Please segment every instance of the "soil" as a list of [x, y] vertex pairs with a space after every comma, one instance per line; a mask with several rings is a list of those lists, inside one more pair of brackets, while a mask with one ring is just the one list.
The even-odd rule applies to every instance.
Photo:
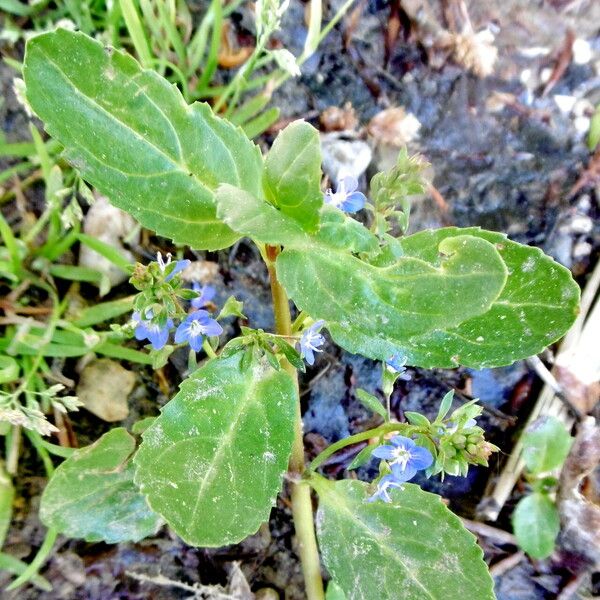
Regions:
[[[599, 185], [572, 190], [590, 160], [579, 115], [561, 112], [555, 96], [576, 96], [585, 119], [585, 106], [600, 103], [600, 4], [593, 2], [514, 0], [466, 1], [474, 31], [492, 27], [500, 56], [494, 74], [482, 80], [448, 58], [440, 62], [427, 47], [424, 33], [411, 24], [411, 10], [401, 11], [399, 39], [386, 46], [385, 35], [396, 3], [374, 0], [359, 2], [352, 32], [347, 21], [335, 28], [303, 69], [303, 75], [277, 90], [272, 103], [282, 108], [282, 118], [306, 118], [313, 121], [328, 107], [351, 102], [361, 123], [356, 133], [384, 108], [401, 105], [421, 122], [420, 136], [409, 143], [410, 152], [421, 151], [431, 164], [432, 182], [448, 207], [448, 213], [426, 197], [415, 202], [410, 231], [452, 223], [459, 226], [476, 225], [508, 233], [514, 240], [539, 246], [573, 271], [583, 286], [600, 248]], [[287, 501], [280, 499], [268, 525], [239, 545], [215, 550], [189, 548], [165, 528], [155, 537], [136, 544], [91, 544], [60, 538], [42, 574], [53, 584], [53, 592], [42, 592], [32, 587], [2, 595], [8, 599], [188, 598], [191, 592], [172, 586], [139, 581], [130, 573], [165, 577], [174, 582], [226, 585], [232, 561], [238, 561], [253, 591], [268, 587], [287, 600], [301, 600], [302, 584]], [[522, 361], [510, 367], [482, 371], [409, 369], [411, 380], [398, 382], [391, 404], [396, 417], [415, 410], [434, 417], [442, 395], [451, 388], [467, 390], [485, 406], [482, 425], [505, 455], [510, 453], [515, 435], [542, 386], [528, 365]], [[331, 343], [301, 381], [307, 449], [311, 456], [327, 444], [367, 427], [372, 418], [355, 399], [356, 388], [379, 392], [379, 369], [370, 361], [345, 353]], [[234, 293], [242, 301], [253, 327], [272, 328], [267, 274], [255, 251], [243, 241], [230, 252], [198, 256], [218, 263], [217, 304]], [[26, 452], [19, 474], [17, 508], [4, 551], [28, 561], [42, 542], [44, 530], [36, 515], [44, 480], [41, 465]], [[555, 598], [571, 576], [560, 562], [531, 563], [526, 559], [497, 578], [498, 600]], [[417, 479], [424, 488], [442, 495], [459, 515], [472, 519], [488, 480], [501, 470], [501, 459], [488, 469], [473, 469], [467, 478]], [[136, 368], [138, 384], [132, 395], [126, 427], [139, 418], [155, 414], [168, 399], [152, 371]], [[29, 139], [27, 120], [12, 91], [12, 70], [0, 63], [4, 103], [0, 107], [0, 122], [9, 141]], [[592, 59], [580, 65], [573, 62], [544, 96], [544, 69], [552, 71], [569, 29], [588, 44]], [[303, 3], [293, 0], [278, 39], [295, 54], [299, 54], [306, 34]], [[94, 440], [110, 426], [82, 410], [72, 421], [81, 446]], [[176, 357], [164, 372], [173, 392], [185, 367], [185, 357]], [[355, 454], [347, 453], [324, 469], [330, 477], [341, 477]], [[444, 25], [440, 8], [433, 0], [425, 12]], [[509, 550], [484, 546], [490, 559], [503, 558]], [[250, 18], [242, 10], [233, 19], [241, 31]], [[508, 529], [512, 501], [502, 514], [499, 525]], [[341, 0], [333, 0], [325, 14], [331, 15]], [[358, 472], [360, 478], [374, 475], [364, 468]], [[10, 580], [0, 573], [1, 588]], [[117, 297], [127, 286], [112, 291]]]

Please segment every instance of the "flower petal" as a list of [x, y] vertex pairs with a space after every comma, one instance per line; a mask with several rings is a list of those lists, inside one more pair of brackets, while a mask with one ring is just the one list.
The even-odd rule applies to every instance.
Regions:
[[189, 332], [189, 326], [187, 319], [181, 323], [177, 328], [175, 335], [174, 340], [178, 344], [188, 340]]
[[393, 446], [404, 448], [402, 449], [410, 450], [415, 447], [415, 443], [412, 439], [399, 435], [392, 437], [389, 441]]
[[201, 350], [204, 338], [204, 336], [200, 334], [201, 335], [194, 336], [190, 336], [189, 339], [189, 344], [192, 349], [196, 352], [198, 352]]
[[170, 281], [176, 274], [185, 269], [191, 264], [191, 260], [185, 259], [176, 262], [173, 269], [165, 279], [165, 281]]
[[345, 194], [349, 194], [357, 189], [358, 185], [358, 180], [353, 176], [349, 174], [345, 174], [339, 179], [338, 184], [338, 192], [343, 185]]
[[348, 213], [353, 213], [363, 209], [366, 203], [366, 196], [360, 192], [353, 192], [347, 196], [340, 206], [341, 210]]
[[148, 336], [147, 336], [154, 350], [159, 350], [165, 346], [169, 336], [169, 330], [167, 326], [166, 326], [161, 329], [149, 332]]
[[392, 460], [395, 456], [395, 452], [396, 448], [391, 445], [383, 445], [376, 448], [372, 453], [372, 455], [378, 458], [385, 460]]
[[417, 470], [409, 464], [404, 469], [399, 463], [395, 463], [391, 465], [393, 475], [395, 480], [399, 483], [408, 481], [413, 478], [417, 474]]
[[213, 319], [208, 319], [206, 323], [202, 322], [203, 329], [204, 329], [203, 333], [207, 336], [219, 336], [223, 333], [223, 329], [221, 325], [217, 321]]
[[311, 366], [314, 365], [315, 359], [313, 350], [309, 347], [304, 347], [301, 353], [302, 359], [303, 357], [307, 364]]
[[418, 470], [427, 469], [433, 462], [433, 457], [431, 453], [427, 448], [420, 446], [416, 446], [410, 451], [411, 457], [409, 461], [411, 466]]

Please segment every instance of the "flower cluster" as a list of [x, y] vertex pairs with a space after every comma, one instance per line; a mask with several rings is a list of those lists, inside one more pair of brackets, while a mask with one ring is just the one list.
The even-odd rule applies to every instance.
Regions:
[[[199, 352], [205, 337], [219, 336], [224, 330], [205, 308], [211, 304], [216, 292], [212, 285], [201, 286], [197, 283], [193, 283], [193, 290], [178, 290], [179, 282], [173, 278], [191, 264], [189, 260], [172, 261], [168, 254], [166, 262], [158, 252], [157, 260], [145, 269], [140, 266], [134, 276], [134, 284], [143, 291], [138, 297], [139, 301], [145, 303], [146, 307], [133, 313], [134, 336], [139, 340], [148, 340], [154, 350], [160, 350], [165, 347], [175, 326], [174, 318], [181, 318], [174, 335], [174, 343], [188, 343], [194, 351]], [[179, 304], [178, 298], [189, 299], [193, 312], [187, 316]]]
[[388, 444], [377, 447], [371, 455], [387, 461], [391, 472], [383, 476], [378, 482], [376, 491], [370, 499], [371, 502], [379, 499], [385, 502], [391, 502], [388, 490], [393, 487], [401, 487], [401, 484], [413, 478], [419, 470], [427, 469], [433, 462], [433, 456], [428, 449], [417, 445], [412, 439], [398, 435], [390, 439]]

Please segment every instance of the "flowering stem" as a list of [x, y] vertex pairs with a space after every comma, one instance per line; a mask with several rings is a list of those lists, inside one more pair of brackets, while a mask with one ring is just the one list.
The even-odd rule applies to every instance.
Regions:
[[210, 344], [207, 338], [205, 338], [202, 343], [202, 347], [209, 358], [213, 359], [218, 358], [218, 357], [216, 353]]
[[[305, 470], [303, 437], [301, 411], [298, 389], [298, 378], [297, 371], [287, 360], [283, 359], [283, 366], [290, 375], [295, 383], [297, 401], [296, 405], [295, 436], [288, 470], [292, 481], [291, 499], [293, 517], [306, 590], [306, 596], [308, 600], [324, 600], [324, 593], [319, 556], [314, 527], [311, 493], [311, 488], [301, 477]], [[283, 336], [290, 336], [292, 327], [288, 296], [278, 280], [275, 268], [275, 260], [279, 252], [279, 248], [267, 245], [264, 255], [269, 273], [274, 309], [276, 333]]]
[[329, 446], [318, 455], [310, 464], [308, 468], [309, 471], [315, 471], [321, 465], [331, 456], [340, 450], [350, 445], [365, 441], [383, 434], [397, 431], [406, 433], [408, 429], [412, 433], [419, 431], [419, 428], [408, 423], [390, 422], [382, 425], [376, 428], [353, 435], [343, 439]]

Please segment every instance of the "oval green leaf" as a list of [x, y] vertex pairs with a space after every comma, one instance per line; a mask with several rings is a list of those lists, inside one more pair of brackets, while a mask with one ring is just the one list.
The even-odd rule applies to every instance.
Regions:
[[163, 522], [159, 515], [151, 511], [145, 499], [133, 483], [133, 466], [131, 456], [135, 450], [135, 439], [123, 428], [115, 428], [91, 445], [76, 451], [57, 468], [44, 491], [40, 508], [40, 518], [47, 527], [52, 527], [69, 537], [82, 538], [89, 542], [103, 541], [109, 543], [116, 543], [130, 540], [137, 541], [156, 532]]
[[151, 505], [188, 544], [207, 547], [236, 543], [257, 530], [261, 523], [267, 520], [281, 485], [282, 477], [287, 467], [293, 441], [296, 391], [290, 375], [284, 370], [275, 371], [265, 360], [253, 357], [244, 370], [241, 364], [243, 351], [228, 358], [212, 360], [184, 381], [178, 394], [162, 409], [161, 414], [143, 434], [143, 442], [135, 457], [136, 471], [135, 480]]
[[[439, 328], [406, 341], [402, 348], [409, 364], [426, 368], [466, 366], [474, 368], [495, 367], [502, 366], [538, 353], [564, 335], [576, 318], [579, 308], [580, 290], [569, 271], [538, 249], [511, 241], [503, 234], [472, 228], [465, 229], [447, 228], [434, 231], [425, 231], [400, 240], [401, 247], [407, 254], [426, 260], [433, 259], [438, 244], [445, 240], [464, 235], [476, 236], [494, 244], [507, 267], [509, 276], [504, 289], [487, 312], [466, 320], [458, 326]], [[464, 292], [478, 294], [475, 288]]]
[[563, 423], [557, 417], [547, 415], [536, 419], [526, 430], [523, 435], [523, 458], [528, 469], [531, 473], [538, 474], [549, 472], [562, 466], [570, 450], [573, 440]]
[[177, 88], [153, 71], [143, 69], [133, 58], [122, 52], [104, 46], [86, 35], [60, 29], [31, 38], [27, 43], [24, 70], [28, 100], [49, 133], [65, 147], [65, 156], [83, 177], [108, 197], [112, 203], [132, 214], [142, 225], [174, 240], [199, 249], [217, 249], [229, 246], [240, 237], [217, 218], [213, 192], [220, 183], [227, 182], [257, 195], [261, 193], [262, 158], [259, 150], [240, 129], [214, 116], [207, 104], [187, 105]]
[[300, 224], [304, 231], [315, 232], [319, 222], [319, 211], [323, 203], [323, 196], [320, 188], [321, 170], [321, 152], [319, 135], [316, 129], [304, 121], [300, 120], [292, 123], [279, 133], [266, 157], [263, 178], [263, 188], [267, 199], [284, 213]]
[[519, 501], [513, 513], [512, 520], [514, 532], [520, 547], [531, 557], [537, 559], [547, 558], [553, 552], [556, 538], [560, 530], [560, 520], [557, 508], [547, 495], [542, 493], [533, 493]]
[[473, 316], [487, 312], [502, 290], [507, 278], [506, 268], [495, 246], [484, 239], [466, 235], [442, 240], [434, 246], [435, 255], [426, 260], [407, 255], [386, 266], [372, 265], [347, 252], [321, 246], [313, 248], [286, 248], [276, 261], [278, 277], [297, 306], [315, 318], [326, 320], [328, 329], [335, 341], [349, 351], [376, 359], [385, 360], [397, 353], [412, 336], [421, 335], [436, 329], [456, 326]]
[[493, 583], [474, 536], [465, 529], [457, 516], [448, 510], [439, 497], [424, 491], [414, 484], [404, 484], [402, 488], [391, 491], [392, 503], [368, 502], [368, 485], [363, 482], [346, 480], [333, 483], [322, 478], [315, 482], [320, 502], [317, 518], [317, 531], [324, 564], [334, 580], [344, 592], [348, 600], [397, 600], [444, 600], [458, 598], [476, 598], [480, 600], [494, 600]]

